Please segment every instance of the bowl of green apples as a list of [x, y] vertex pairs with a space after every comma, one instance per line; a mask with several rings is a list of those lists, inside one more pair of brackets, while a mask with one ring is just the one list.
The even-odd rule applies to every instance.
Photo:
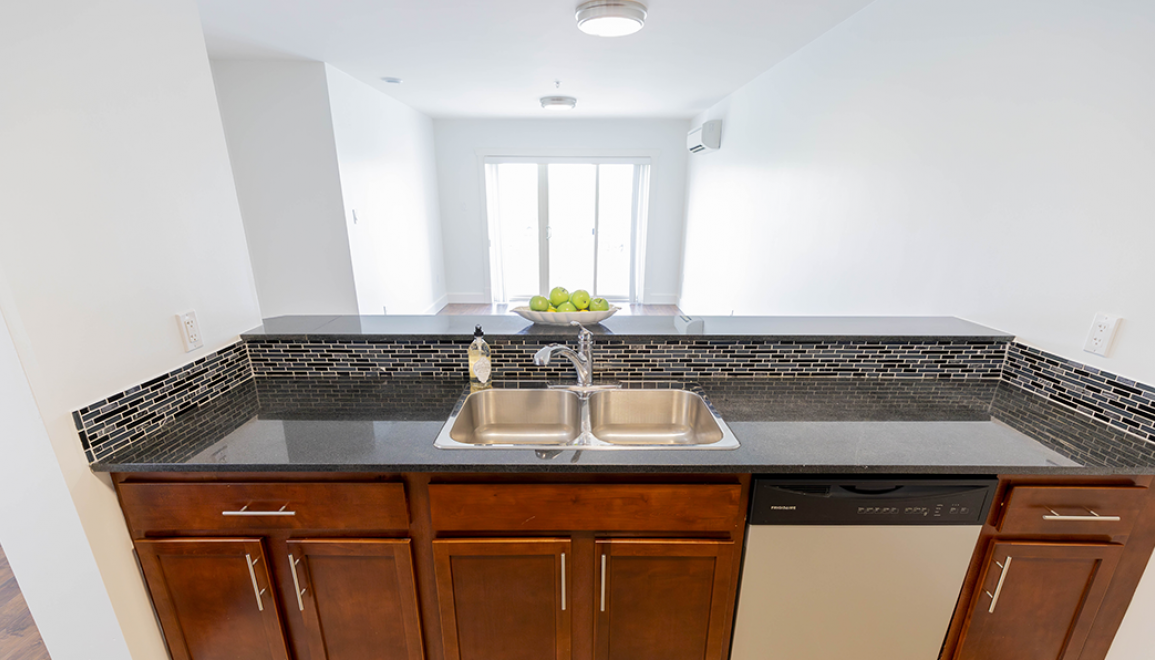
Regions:
[[570, 292], [563, 287], [554, 287], [547, 296], [533, 296], [528, 306], [514, 307], [513, 312], [535, 323], [549, 325], [570, 325], [573, 320], [583, 324], [596, 324], [615, 314], [620, 308], [609, 304], [604, 298], [592, 298], [586, 290], [580, 289]]

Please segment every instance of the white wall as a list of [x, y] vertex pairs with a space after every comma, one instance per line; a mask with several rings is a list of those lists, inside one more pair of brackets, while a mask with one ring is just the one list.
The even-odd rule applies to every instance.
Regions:
[[[1136, 379], [1155, 384], [1155, 300], [1150, 283], [1151, 250], [1155, 242], [1155, 120], [1155, 88], [1149, 81], [1155, 66], [1155, 3], [1145, 0], [1098, 3], [1070, 0], [980, 0], [957, 3], [879, 0], [741, 89], [696, 119], [723, 118], [722, 149], [690, 157], [683, 307], [690, 313], [789, 314], [952, 314], [1014, 333], [1031, 345]], [[1125, 317], [1110, 358], [1099, 358], [1081, 350], [1094, 313], [1101, 310]]]
[[326, 64], [325, 68], [348, 235], [359, 308], [363, 314], [418, 314], [438, 311], [446, 302], [445, 279], [432, 120], [425, 115]]
[[214, 60], [212, 69], [261, 307], [266, 318], [288, 314], [358, 314], [358, 304], [348, 236], [344, 220], [342, 194], [324, 64], [319, 62]]
[[102, 649], [103, 658], [129, 658], [128, 651], [78, 515], [5, 323], [0, 315], [0, 421], [3, 432], [3, 459], [0, 463], [0, 541], [49, 653], [58, 659], [90, 657], [91, 649]]
[[1155, 617], [1155, 571], [1150, 561], [1107, 655], [1107, 660], [1149, 660], [1155, 647], [1155, 626], [1151, 625]]
[[[6, 3], [0, 16], [0, 58], [7, 63], [0, 107], [0, 291], [0, 307], [38, 407], [61, 478], [36, 464], [43, 479], [26, 484], [25, 498], [58, 503], [63, 485], [87, 538], [88, 549], [77, 543], [65, 511], [44, 519], [36, 539], [46, 554], [59, 551], [70, 564], [56, 569], [77, 574], [67, 594], [98, 627], [115, 617], [121, 628], [88, 637], [88, 622], [73, 619], [73, 605], [58, 602], [58, 592], [34, 578], [25, 583], [28, 601], [55, 660], [125, 659], [125, 645], [137, 660], [166, 657], [114, 493], [108, 481], [90, 472], [69, 413], [81, 406], [175, 368], [236, 340], [237, 334], [260, 323], [260, 313], [199, 20], [193, 0], [62, 0], [50, 3]], [[23, 455], [42, 452], [44, 441], [25, 401], [14, 416], [0, 415], [0, 436], [5, 444], [40, 443]], [[198, 312], [205, 348], [183, 353], [175, 315], [191, 308]], [[5, 391], [20, 386], [12, 364], [3, 364]], [[28, 540], [1, 539], [13, 549]]]
[[649, 303], [670, 304], [676, 302], [681, 264], [682, 231], [685, 209], [686, 155], [685, 140], [690, 122], [676, 119], [557, 119], [440, 119], [434, 120], [444, 242], [447, 286], [451, 302], [489, 302], [485, 295], [487, 227], [483, 204], [483, 176], [476, 151], [480, 149], [541, 150], [660, 150], [660, 154], [652, 164], [644, 299]]

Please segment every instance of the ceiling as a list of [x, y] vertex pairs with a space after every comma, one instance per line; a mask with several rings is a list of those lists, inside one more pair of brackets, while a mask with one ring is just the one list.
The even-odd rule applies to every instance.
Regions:
[[[297, 59], [323, 61], [434, 117], [542, 117], [539, 97], [558, 94], [577, 97], [578, 105], [570, 117], [693, 117], [869, 4], [871, 0], [648, 0], [649, 16], [644, 30], [619, 39], [588, 36], [577, 29], [573, 13], [580, 0], [198, 0], [210, 57], [217, 59]], [[405, 80], [399, 85], [381, 82], [386, 75]]]

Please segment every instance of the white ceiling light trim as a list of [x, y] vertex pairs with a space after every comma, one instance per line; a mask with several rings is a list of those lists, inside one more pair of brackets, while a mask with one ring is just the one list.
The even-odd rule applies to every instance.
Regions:
[[575, 97], [561, 96], [549, 96], [540, 98], [541, 105], [543, 109], [554, 111], [558, 111], [571, 110], [575, 108], [577, 101]]
[[590, 0], [579, 5], [576, 11], [576, 18], [579, 29], [588, 34], [605, 37], [625, 36], [639, 31], [644, 25], [648, 10], [645, 5], [635, 0]]

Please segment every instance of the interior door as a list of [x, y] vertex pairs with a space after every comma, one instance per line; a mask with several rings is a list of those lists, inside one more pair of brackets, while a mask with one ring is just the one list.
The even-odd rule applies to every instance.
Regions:
[[570, 539], [458, 539], [433, 541], [437, 587], [447, 660], [569, 660], [571, 656], [571, 568], [565, 563], [572, 555]]
[[956, 658], [963, 660], [1072, 660], [1078, 658], [1123, 550], [1123, 545], [1047, 542], [995, 542], [990, 551], [980, 579], [980, 589], [962, 635], [962, 640]]
[[729, 588], [734, 545], [732, 541], [615, 539], [597, 541], [595, 554], [597, 577], [595, 641], [595, 659], [600, 660], [637, 660], [645, 658], [668, 660], [719, 660], [728, 646], [724, 633], [732, 595]]
[[286, 562], [293, 580], [294, 595], [288, 606], [299, 608], [304, 618], [312, 660], [421, 660], [423, 654], [419, 612], [409, 539], [311, 539], [288, 541]]
[[138, 540], [135, 545], [173, 660], [288, 660], [281, 620], [272, 591], [267, 559], [260, 540], [255, 538], [180, 539]]

